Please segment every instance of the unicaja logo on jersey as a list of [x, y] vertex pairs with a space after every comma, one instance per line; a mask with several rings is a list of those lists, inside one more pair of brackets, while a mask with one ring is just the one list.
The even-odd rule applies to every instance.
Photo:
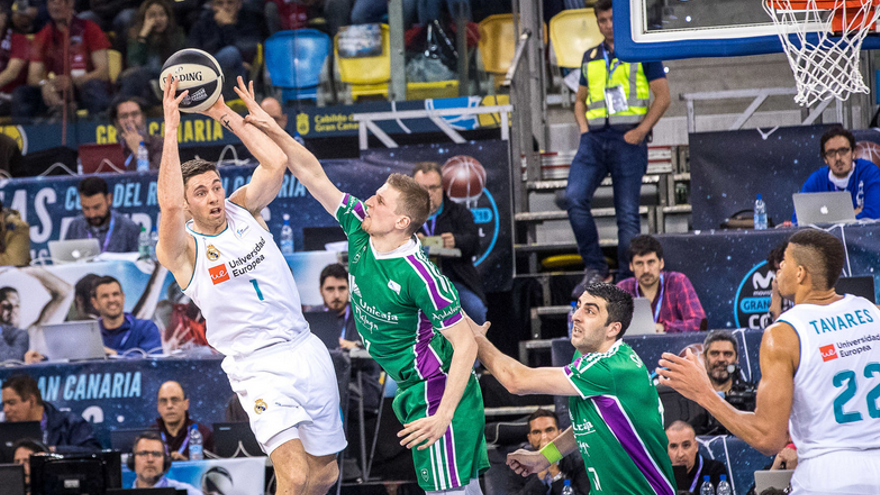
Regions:
[[220, 252], [216, 247], [212, 245], [208, 245], [206, 250], [206, 254], [207, 258], [211, 261], [214, 261], [218, 260], [220, 256]]
[[226, 264], [222, 264], [208, 269], [213, 284], [216, 285], [226, 281], [230, 279], [229, 272], [227, 269]]
[[358, 286], [355, 281], [353, 276], [350, 276], [351, 282], [351, 292], [360, 298], [361, 296], [361, 292]]
[[832, 360], [839, 358], [838, 357], [834, 344], [829, 345], [820, 347], [819, 349], [824, 363], [825, 362]]

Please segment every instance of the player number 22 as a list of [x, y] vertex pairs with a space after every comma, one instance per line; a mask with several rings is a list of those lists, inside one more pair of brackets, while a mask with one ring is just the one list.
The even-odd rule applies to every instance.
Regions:
[[264, 301], [264, 297], [259, 287], [258, 282], [256, 279], [250, 279], [250, 283], [251, 282], [260, 301]]
[[[840, 424], [861, 421], [863, 418], [861, 413], [857, 411], [844, 412], [844, 406], [848, 402], [855, 396], [858, 386], [856, 373], [852, 370], [844, 370], [833, 376], [833, 384], [835, 388], [845, 387], [843, 391], [835, 398], [833, 403], [835, 420]], [[878, 408], [878, 398], [880, 398], [880, 383], [871, 389], [867, 395], [867, 400], [868, 412], [871, 418], [880, 418], [880, 408]], [[870, 379], [876, 375], [880, 375], [880, 363], [869, 363], [864, 369], [864, 377]]]

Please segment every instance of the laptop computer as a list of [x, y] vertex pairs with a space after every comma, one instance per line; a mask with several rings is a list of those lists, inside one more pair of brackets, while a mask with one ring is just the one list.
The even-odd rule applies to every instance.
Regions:
[[311, 332], [319, 338], [325, 345], [329, 349], [335, 349], [339, 347], [339, 339], [341, 335], [341, 330], [339, 327], [339, 317], [334, 312], [328, 311], [311, 311], [302, 313], [309, 324]]
[[[26, 438], [42, 440], [43, 436], [39, 421], [29, 421], [25, 422], [0, 422], [0, 462], [5, 463], [12, 463], [14, 459], [14, 445], [18, 440]], [[1, 482], [0, 486], [3, 486]]]
[[839, 278], [835, 286], [836, 292], [840, 294], [852, 294], [866, 299], [876, 304], [876, 296], [873, 276], [857, 276], [855, 277], [843, 277]]
[[853, 208], [852, 197], [849, 192], [842, 191], [838, 192], [804, 193], [793, 194], [793, 201], [799, 225], [823, 224], [852, 223], [856, 222], [855, 213]]
[[3, 488], [4, 495], [26, 495], [25, 481], [24, 466], [16, 464], [0, 464], [0, 484]]
[[248, 422], [224, 422], [224, 423], [213, 423], [214, 453], [222, 458], [257, 456], [266, 456], [256, 439], [252, 431]]
[[759, 494], [768, 489], [773, 488], [780, 490], [784, 490], [789, 486], [794, 470], [775, 470], [773, 471], [765, 470], [755, 471], [755, 493]]
[[82, 320], [41, 326], [46, 345], [46, 357], [51, 361], [64, 361], [101, 358], [106, 357], [99, 324], [97, 320]]
[[112, 144], [85, 144], [79, 145], [78, 150], [79, 158], [83, 174], [122, 172], [127, 171], [122, 146], [118, 143]]
[[89, 239], [76, 239], [53, 241], [48, 241], [48, 247], [53, 264], [64, 264], [89, 261], [101, 254], [101, 247], [97, 239], [91, 238]]
[[656, 334], [655, 324], [651, 307], [651, 302], [646, 298], [633, 298], [634, 307], [632, 320], [629, 327], [626, 331], [625, 336], [642, 335], [651, 335]]

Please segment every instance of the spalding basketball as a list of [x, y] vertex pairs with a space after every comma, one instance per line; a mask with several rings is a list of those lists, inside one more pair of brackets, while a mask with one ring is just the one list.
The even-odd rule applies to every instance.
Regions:
[[220, 66], [216, 59], [207, 52], [197, 49], [184, 49], [175, 53], [165, 61], [160, 76], [160, 86], [164, 92], [167, 77], [171, 75], [178, 80], [177, 96], [185, 90], [189, 91], [188, 95], [182, 100], [179, 107], [182, 112], [191, 113], [201, 112], [211, 107], [221, 95], [225, 79]]
[[859, 141], [856, 143], [855, 158], [868, 160], [872, 162], [880, 168], [880, 145], [872, 141]]
[[458, 155], [448, 159], [441, 168], [443, 187], [450, 199], [459, 203], [464, 203], [470, 207], [477, 201], [482, 194], [486, 181], [486, 171], [478, 161], [472, 157], [464, 155]]

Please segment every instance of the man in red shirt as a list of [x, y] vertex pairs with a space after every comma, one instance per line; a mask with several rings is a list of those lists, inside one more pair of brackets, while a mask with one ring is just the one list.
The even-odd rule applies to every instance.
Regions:
[[11, 6], [11, 12], [0, 12], [0, 31], [2, 38], [0, 42], [0, 95], [0, 115], [8, 115], [11, 111], [12, 92], [18, 87], [26, 83], [30, 41], [27, 36], [32, 35], [34, 20], [37, 14], [37, 8], [31, 4], [30, 0], [18, 0]]
[[72, 93], [69, 98], [93, 115], [104, 112], [109, 104], [109, 66], [107, 49], [111, 46], [108, 39], [95, 23], [74, 16], [74, 0], [47, 0], [47, 6], [51, 21], [36, 35], [30, 55], [30, 65], [28, 71], [28, 85], [17, 88], [13, 95], [13, 117], [31, 117], [61, 108], [64, 101], [64, 92]]

